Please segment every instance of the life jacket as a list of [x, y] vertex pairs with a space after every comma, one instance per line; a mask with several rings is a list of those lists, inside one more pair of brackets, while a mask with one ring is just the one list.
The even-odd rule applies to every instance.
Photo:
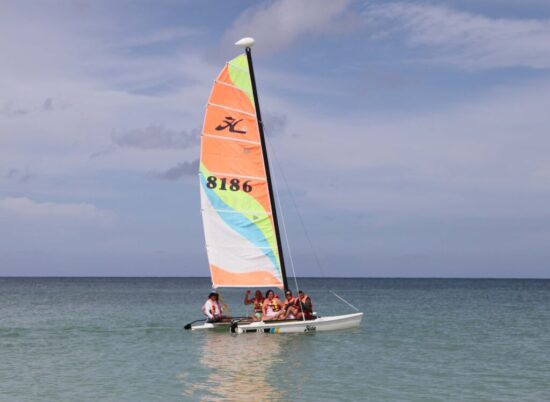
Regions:
[[[304, 311], [304, 313], [311, 313], [313, 310], [313, 305], [311, 301], [311, 298], [307, 295], [305, 295], [300, 298], [299, 299], [300, 303], [302, 307], [301, 307]], [[308, 300], [309, 298], [309, 308], [308, 305], [306, 304]]]
[[219, 302], [211, 302], [211, 305], [210, 312], [213, 316], [216, 315], [216, 309], [221, 315], [221, 308], [218, 303]]
[[274, 298], [273, 300], [269, 302], [268, 306], [272, 308], [270, 309], [274, 312], [276, 312], [280, 311], [280, 303], [276, 303]]
[[285, 301], [283, 307], [285, 310], [287, 307], [288, 306], [295, 306], [297, 304], [298, 300], [296, 297], [292, 297], [289, 301], [289, 299], [285, 299]]
[[259, 311], [261, 313], [264, 300], [263, 298], [259, 300], [255, 297], [253, 300], [254, 311]]

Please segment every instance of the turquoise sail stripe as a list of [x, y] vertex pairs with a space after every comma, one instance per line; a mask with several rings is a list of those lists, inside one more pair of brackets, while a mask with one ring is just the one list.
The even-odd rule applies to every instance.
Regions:
[[249, 219], [244, 215], [228, 205], [211, 189], [206, 186], [206, 181], [201, 171], [200, 174], [200, 179], [201, 185], [214, 209], [230, 211], [226, 213], [216, 211], [218, 214], [227, 225], [256, 246], [263, 248], [263, 252], [272, 262], [277, 269], [278, 277], [281, 278], [282, 276], [280, 267], [274, 252], [261, 230]]

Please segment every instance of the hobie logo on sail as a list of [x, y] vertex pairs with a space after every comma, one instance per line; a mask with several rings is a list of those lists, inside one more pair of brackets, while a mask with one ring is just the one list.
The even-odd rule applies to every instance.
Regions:
[[217, 131], [223, 131], [227, 129], [232, 133], [245, 134], [246, 134], [247, 130], [246, 126], [241, 128], [243, 129], [237, 129], [237, 125], [244, 120], [242, 119], [236, 120], [236, 119], [230, 116], [226, 116], [222, 123], [218, 125], [215, 129]]

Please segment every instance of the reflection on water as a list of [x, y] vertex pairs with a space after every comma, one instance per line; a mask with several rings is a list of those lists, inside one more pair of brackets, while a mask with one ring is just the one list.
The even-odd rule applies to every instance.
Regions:
[[206, 401], [229, 400], [281, 400], [285, 399], [279, 386], [277, 371], [274, 366], [281, 363], [284, 358], [282, 351], [286, 337], [274, 336], [262, 334], [238, 335], [231, 335], [227, 333], [208, 332], [200, 334], [204, 336], [200, 362], [208, 375], [191, 384], [188, 378], [182, 378], [186, 383], [184, 395], [191, 396]]

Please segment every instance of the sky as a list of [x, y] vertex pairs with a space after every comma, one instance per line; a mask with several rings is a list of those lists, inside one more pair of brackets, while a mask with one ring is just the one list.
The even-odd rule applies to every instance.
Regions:
[[208, 268], [199, 206], [198, 163], [201, 124], [212, 82], [226, 61], [240, 53], [232, 44], [243, 36], [254, 36], [255, 71], [275, 180], [278, 184], [292, 257], [298, 276], [435, 277], [519, 277], [550, 278], [550, 3], [542, 0], [380, 1], [348, 0], [200, 1], [174, 0], [137, 1], [2, 0], [0, 10], [0, 276], [208, 276]]

